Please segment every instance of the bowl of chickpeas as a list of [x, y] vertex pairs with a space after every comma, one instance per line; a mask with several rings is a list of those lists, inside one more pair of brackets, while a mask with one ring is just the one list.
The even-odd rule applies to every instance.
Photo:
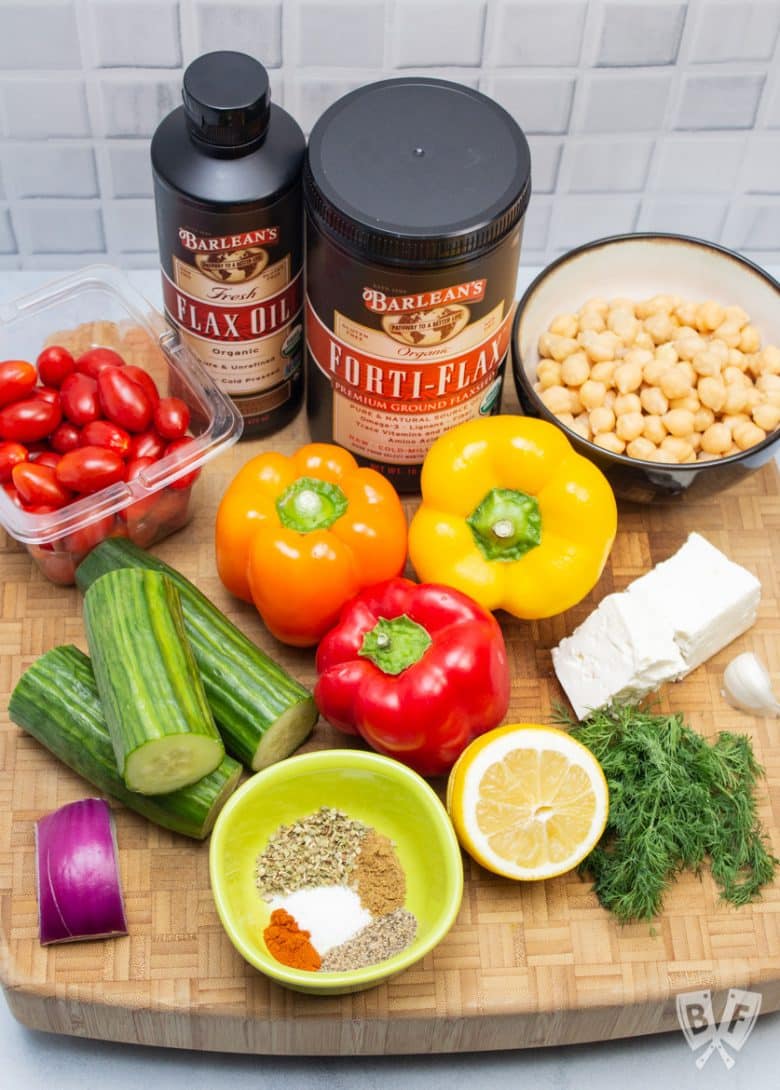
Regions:
[[634, 234], [600, 239], [561, 256], [535, 279], [518, 304], [513, 330], [513, 374], [522, 411], [560, 425], [576, 449], [601, 466], [620, 498], [644, 502], [677, 495], [718, 491], [730, 487], [780, 453], [780, 285], [771, 275], [741, 256], [718, 245], [680, 235]]

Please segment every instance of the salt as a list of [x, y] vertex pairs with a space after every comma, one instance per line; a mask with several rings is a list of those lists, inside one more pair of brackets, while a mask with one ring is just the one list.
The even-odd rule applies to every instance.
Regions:
[[303, 888], [284, 896], [275, 896], [271, 902], [272, 909], [283, 908], [294, 918], [299, 928], [310, 932], [310, 942], [321, 956], [350, 939], [373, 920], [370, 912], [363, 907], [357, 892], [344, 885], [332, 885]]

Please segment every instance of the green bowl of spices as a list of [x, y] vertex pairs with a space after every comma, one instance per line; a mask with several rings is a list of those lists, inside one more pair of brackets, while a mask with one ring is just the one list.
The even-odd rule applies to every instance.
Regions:
[[340, 994], [369, 988], [415, 964], [441, 941], [455, 921], [462, 899], [463, 871], [459, 846], [447, 813], [431, 787], [404, 764], [369, 751], [341, 749], [311, 752], [279, 762], [252, 776], [228, 801], [216, 821], [210, 843], [210, 881], [219, 917], [234, 947], [250, 964], [289, 989], [316, 994]]

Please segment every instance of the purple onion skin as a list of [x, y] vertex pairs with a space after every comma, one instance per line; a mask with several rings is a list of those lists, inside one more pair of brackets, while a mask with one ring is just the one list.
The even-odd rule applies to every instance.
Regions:
[[40, 941], [42, 945], [80, 940], [115, 937], [128, 934], [123, 902], [112, 813], [105, 799], [89, 798], [68, 804], [36, 822], [36, 869], [38, 892]]

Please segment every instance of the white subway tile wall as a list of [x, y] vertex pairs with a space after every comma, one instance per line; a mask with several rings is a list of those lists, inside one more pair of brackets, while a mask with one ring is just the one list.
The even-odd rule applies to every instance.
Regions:
[[106, 259], [135, 268], [156, 264], [156, 240], [148, 140], [162, 116], [179, 104], [182, 70], [197, 54], [212, 49], [238, 49], [257, 55], [269, 69], [274, 100], [293, 113], [307, 133], [323, 110], [344, 93], [369, 81], [395, 76], [426, 75], [455, 80], [490, 93], [514, 115], [530, 137], [534, 193], [526, 219], [523, 262], [543, 264], [570, 247], [605, 234], [636, 230], [680, 231], [722, 242], [765, 264], [780, 262], [780, 0], [268, 0], [0, 0], [0, 268], [63, 268]]

